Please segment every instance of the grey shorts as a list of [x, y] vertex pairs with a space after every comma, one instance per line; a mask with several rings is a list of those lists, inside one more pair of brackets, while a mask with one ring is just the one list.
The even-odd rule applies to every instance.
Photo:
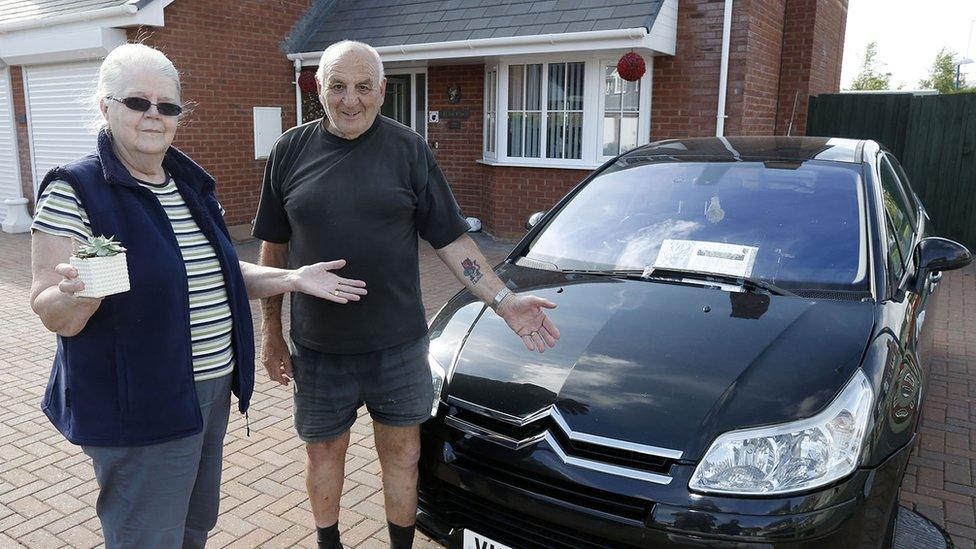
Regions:
[[432, 378], [428, 361], [429, 342], [426, 335], [418, 339], [379, 351], [349, 355], [324, 353], [293, 343], [292, 359], [294, 382], [294, 417], [296, 429], [300, 439], [306, 442], [320, 442], [333, 439], [348, 430], [356, 420], [359, 407], [365, 404], [373, 420], [388, 426], [415, 426], [429, 418], [433, 397]]

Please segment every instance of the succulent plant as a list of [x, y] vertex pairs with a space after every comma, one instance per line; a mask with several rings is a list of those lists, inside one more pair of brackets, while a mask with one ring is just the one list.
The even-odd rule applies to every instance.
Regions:
[[113, 237], [97, 236], [90, 237], [87, 244], [80, 245], [74, 254], [77, 258], [82, 258], [104, 257], [113, 256], [127, 251], [119, 242], [115, 241]]

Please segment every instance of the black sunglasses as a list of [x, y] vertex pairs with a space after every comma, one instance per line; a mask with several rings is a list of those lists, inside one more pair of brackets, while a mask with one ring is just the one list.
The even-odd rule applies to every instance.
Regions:
[[167, 116], [177, 116], [181, 114], [183, 107], [177, 104], [165, 102], [153, 103], [147, 99], [139, 97], [116, 98], [108, 95], [107, 98], [124, 104], [129, 109], [140, 112], [147, 112], [151, 106], [156, 106], [160, 115]]

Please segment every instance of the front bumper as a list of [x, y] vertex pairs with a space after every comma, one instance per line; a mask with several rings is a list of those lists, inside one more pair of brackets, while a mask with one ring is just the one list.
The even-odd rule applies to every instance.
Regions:
[[464, 528], [515, 548], [670, 547], [879, 547], [895, 505], [898, 489], [913, 445], [909, 444], [875, 468], [861, 469], [839, 483], [812, 493], [776, 498], [718, 497], [690, 493], [686, 487], [694, 466], [680, 463], [671, 467], [672, 482], [663, 485], [610, 477], [591, 471], [575, 470], [540, 456], [540, 451], [510, 451], [482, 441], [452, 437], [442, 428], [428, 426], [437, 420], [425, 424], [419, 496], [418, 525], [433, 538], [450, 547], [460, 547]]

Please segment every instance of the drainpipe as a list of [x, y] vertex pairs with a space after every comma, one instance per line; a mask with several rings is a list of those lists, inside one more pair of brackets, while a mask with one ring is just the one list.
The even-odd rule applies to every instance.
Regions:
[[719, 87], [718, 92], [718, 99], [716, 131], [716, 136], [721, 138], [724, 134], [724, 129], [726, 114], [726, 101], [730, 42], [733, 0], [725, 0], [723, 25], [722, 46]]
[[300, 59], [294, 59], [295, 77], [295, 89], [296, 111], [296, 126], [303, 124], [302, 99], [302, 94], [299, 81], [302, 69], [302, 63]]

